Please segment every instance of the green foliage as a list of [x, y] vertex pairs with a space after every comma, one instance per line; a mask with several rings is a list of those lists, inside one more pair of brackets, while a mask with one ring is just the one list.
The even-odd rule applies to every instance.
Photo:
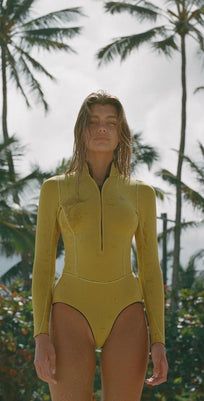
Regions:
[[46, 383], [40, 382], [36, 375], [33, 363], [34, 357], [33, 322], [31, 299], [30, 291], [24, 291], [24, 284], [22, 279], [17, 279], [11, 284], [9, 288], [2, 284], [0, 286], [0, 347], [1, 351], [0, 368], [0, 401], [6, 401], [4, 400], [14, 401], [18, 400], [23, 401], [34, 401], [49, 400], [49, 391]]
[[[179, 293], [179, 307], [176, 313], [172, 315], [169, 305], [169, 295], [167, 295], [166, 304], [166, 344], [169, 367], [168, 381], [152, 389], [145, 385], [141, 401], [204, 401], [204, 385], [202, 379], [204, 372], [204, 289], [199, 291], [192, 289], [181, 289]], [[0, 286], [0, 347], [1, 351], [0, 368], [0, 401], [17, 401], [50, 401], [48, 384], [37, 377], [33, 363], [34, 355], [33, 321], [30, 289], [25, 291], [23, 279], [17, 279], [10, 284], [9, 288], [2, 284]], [[100, 359], [101, 355], [97, 353], [96, 357], [97, 363], [94, 384], [95, 397], [97, 401], [101, 398]], [[151, 359], [146, 377], [150, 377], [152, 373]]]
[[[169, 367], [168, 381], [152, 389], [144, 388], [142, 401], [150, 400], [175, 401], [204, 401], [204, 385], [203, 381], [204, 371], [204, 290], [198, 291], [194, 289], [181, 289], [179, 293], [179, 307], [176, 313], [172, 314], [168, 305], [167, 299], [166, 318], [166, 344]], [[152, 373], [152, 367], [150, 363], [149, 367], [148, 378]]]

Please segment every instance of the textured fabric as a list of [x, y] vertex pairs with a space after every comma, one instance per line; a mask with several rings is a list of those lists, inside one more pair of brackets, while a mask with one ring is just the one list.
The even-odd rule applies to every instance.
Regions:
[[[165, 344], [164, 311], [164, 291], [162, 273], [159, 262], [156, 223], [156, 198], [154, 188], [142, 181], [123, 179], [112, 160], [109, 176], [105, 179], [101, 191], [90, 174], [87, 162], [84, 163], [82, 174], [77, 173], [57, 175], [45, 180], [41, 188], [38, 210], [32, 284], [32, 297], [34, 321], [34, 337], [41, 333], [49, 333], [49, 322], [52, 303], [63, 302], [79, 310], [86, 318], [94, 336], [97, 348], [102, 347], [111, 329], [116, 318], [123, 309], [134, 302], [142, 302], [145, 308], [149, 329], [151, 344], [158, 342]], [[61, 232], [65, 250], [63, 271], [59, 278], [55, 280], [55, 264], [57, 243]], [[138, 269], [137, 275], [132, 271], [131, 260], [131, 246], [133, 238], [136, 242]]]

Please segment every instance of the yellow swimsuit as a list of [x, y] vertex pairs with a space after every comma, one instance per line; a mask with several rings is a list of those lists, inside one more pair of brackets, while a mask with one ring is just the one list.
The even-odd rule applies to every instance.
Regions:
[[[57, 175], [45, 180], [41, 188], [38, 211], [32, 283], [32, 297], [34, 321], [34, 337], [40, 333], [49, 333], [49, 325], [51, 305], [56, 302], [63, 302], [79, 310], [87, 319], [95, 339], [96, 348], [101, 348], [108, 336], [115, 320], [123, 309], [134, 302], [144, 302], [149, 327], [150, 343], [159, 342], [165, 344], [164, 311], [164, 292], [162, 274], [159, 262], [156, 226], [156, 200], [154, 188], [142, 181], [136, 180], [124, 180], [112, 160], [110, 174], [103, 184], [101, 192], [90, 174], [87, 162], [85, 162], [81, 176], [77, 173]], [[65, 250], [63, 273], [55, 281], [55, 264], [57, 243], [61, 232]], [[131, 246], [133, 235], [136, 241], [138, 268], [138, 276], [132, 271], [131, 260]]]

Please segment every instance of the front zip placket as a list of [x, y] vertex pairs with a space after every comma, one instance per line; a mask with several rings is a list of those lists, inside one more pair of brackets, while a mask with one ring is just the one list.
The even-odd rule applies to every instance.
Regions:
[[109, 177], [107, 178], [106, 179], [102, 186], [101, 192], [100, 190], [94, 179], [90, 176], [91, 180], [93, 181], [96, 188], [99, 196], [100, 208], [100, 231], [99, 235], [100, 239], [100, 251], [103, 252], [104, 252], [104, 223], [103, 218], [104, 220], [103, 205], [103, 191], [106, 184], [109, 179]]
[[101, 192], [99, 188], [100, 194], [100, 203], [101, 207], [100, 211], [101, 211], [100, 215], [101, 219], [101, 238], [100, 236], [101, 240], [100, 242], [101, 246], [101, 251], [103, 251], [103, 208], [102, 195], [103, 185], [101, 190]]

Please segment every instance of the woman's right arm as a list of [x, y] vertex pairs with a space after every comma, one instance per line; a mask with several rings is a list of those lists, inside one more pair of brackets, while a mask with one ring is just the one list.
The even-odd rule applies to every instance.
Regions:
[[32, 301], [34, 324], [34, 335], [36, 346], [35, 365], [39, 377], [45, 380], [48, 376], [47, 365], [42, 368], [42, 364], [48, 353], [50, 354], [50, 359], [54, 360], [54, 350], [49, 340], [49, 317], [50, 319], [52, 288], [55, 277], [55, 266], [57, 246], [60, 233], [57, 221], [57, 216], [59, 205], [57, 177], [52, 177], [46, 180], [45, 180], [41, 187], [37, 218], [34, 259], [32, 277]]

